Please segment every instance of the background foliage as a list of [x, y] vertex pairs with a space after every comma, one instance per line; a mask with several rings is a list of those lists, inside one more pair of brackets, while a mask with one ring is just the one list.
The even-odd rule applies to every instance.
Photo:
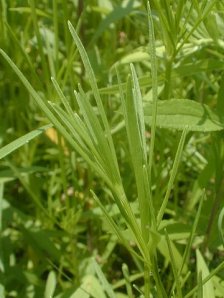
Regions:
[[[0, 45], [28, 80], [44, 103], [50, 102], [51, 111], [64, 116], [61, 103], [63, 96], [59, 93], [62, 89], [71, 108], [90, 122], [90, 127], [99, 118], [99, 126], [93, 127], [93, 135], [103, 141], [98, 149], [105, 164], [111, 167], [107, 177], [112, 177], [109, 184], [74, 148], [75, 144], [67, 143], [64, 135], [56, 131], [49, 123], [49, 116], [44, 109], [40, 108], [4, 58], [0, 57], [0, 79], [1, 109], [0, 142], [2, 147], [17, 138], [17, 143], [5, 148], [1, 153], [0, 176], [0, 297], [139, 297], [145, 293], [144, 262], [139, 256], [139, 247], [127, 226], [126, 219], [121, 213], [110, 185], [113, 177], [113, 150], [104, 143], [99, 127], [104, 124], [101, 110], [93, 101], [90, 76], [82, 61], [67, 24], [68, 19], [76, 29], [89, 58], [97, 83], [113, 141], [123, 188], [137, 222], [141, 216], [138, 204], [139, 190], [136, 175], [137, 163], [130, 144], [135, 144], [133, 114], [128, 112], [125, 120], [127, 77], [131, 72], [137, 99], [140, 82], [145, 118], [145, 136], [147, 153], [152, 139], [151, 126], [153, 122], [152, 105], [153, 95], [153, 58], [149, 50], [149, 27], [146, 1], [63, 1], [12, 1], [0, 0]], [[160, 297], [163, 289], [168, 297], [224, 297], [223, 266], [222, 213], [224, 188], [223, 102], [224, 8], [222, 1], [175, 1], [155, 0], [150, 2], [155, 33], [155, 44], [158, 81], [158, 99], [156, 136], [150, 184], [155, 212], [157, 215], [167, 193], [167, 186], [184, 126], [189, 125], [182, 156], [161, 224], [158, 230], [157, 259], [156, 267], [162, 283], [160, 293], [157, 283], [153, 281], [150, 290], [152, 297]], [[104, 212], [105, 210], [121, 230], [124, 241], [115, 235]], [[214, 276], [202, 288], [202, 282], [210, 273]], [[138, 120], [141, 126], [141, 107], [137, 107]], [[188, 244], [190, 245], [187, 257], [183, 264], [184, 255]], [[92, 118], [85, 118], [85, 112], [90, 109]], [[180, 269], [182, 273], [180, 280], [176, 276]], [[130, 131], [128, 139], [126, 130], [129, 126]], [[23, 139], [18, 138], [33, 131]], [[16, 147], [20, 148], [8, 156]], [[74, 96], [74, 89], [80, 93]], [[94, 156], [95, 150], [88, 153]], [[135, 82], [135, 71], [138, 77]]]

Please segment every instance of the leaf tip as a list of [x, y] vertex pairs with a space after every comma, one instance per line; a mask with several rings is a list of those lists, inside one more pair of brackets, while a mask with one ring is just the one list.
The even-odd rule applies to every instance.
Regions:
[[68, 27], [70, 31], [74, 30], [72, 23], [71, 23], [69, 19], [67, 23], [68, 25]]

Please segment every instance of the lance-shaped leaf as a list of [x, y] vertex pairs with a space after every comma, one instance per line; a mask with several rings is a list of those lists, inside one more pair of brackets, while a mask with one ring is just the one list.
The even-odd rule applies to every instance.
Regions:
[[[165, 101], [158, 101], [157, 112], [157, 126], [164, 128], [168, 128], [182, 130], [187, 126], [189, 131], [201, 131], [205, 132], [216, 131], [224, 129], [224, 117], [220, 117], [217, 113], [211, 110], [207, 105], [196, 102], [192, 100], [184, 99], [172, 99]], [[152, 103], [146, 103], [144, 110], [146, 122], [151, 125], [152, 121]]]

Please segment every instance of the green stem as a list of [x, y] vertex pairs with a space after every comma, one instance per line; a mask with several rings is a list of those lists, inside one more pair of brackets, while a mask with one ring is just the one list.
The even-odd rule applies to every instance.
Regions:
[[167, 99], [166, 100], [170, 99], [171, 91], [172, 87], [171, 80], [172, 73], [173, 59], [174, 61], [173, 56], [171, 57], [167, 57], [166, 63], [165, 78], [165, 83], [163, 99]]
[[150, 270], [148, 265], [146, 263], [144, 266], [144, 291], [145, 297], [150, 297], [150, 288], [151, 288], [150, 284], [150, 280], [151, 270]]
[[1, 19], [2, 31], [1, 33], [3, 37], [3, 41], [4, 39], [7, 43], [7, 32], [6, 34], [7, 30], [6, 26], [7, 20], [7, 2], [5, 0], [1, 0]]
[[159, 298], [166, 298], [168, 297], [163, 285], [163, 284], [160, 277], [158, 264], [156, 250], [154, 254], [152, 257], [153, 274], [154, 279], [156, 284], [157, 296]]
[[43, 37], [42, 37], [40, 32], [40, 28], [38, 24], [38, 20], [36, 10], [36, 5], [35, 0], [30, 0], [31, 14], [31, 15], [33, 22], [34, 30], [37, 40], [38, 48], [41, 60], [42, 71], [43, 77], [48, 94], [51, 94], [51, 91], [49, 81], [50, 76], [49, 69], [47, 64], [46, 57], [44, 52]]
[[59, 63], [58, 61], [59, 51], [59, 47], [58, 24], [58, 3], [57, 1], [53, 1], [53, 14], [54, 32], [54, 59], [55, 63], [56, 73], [58, 72], [58, 67]]
[[215, 220], [222, 202], [224, 190], [224, 178], [222, 178], [220, 183], [216, 195], [212, 208], [209, 219], [206, 231], [206, 234], [204, 244], [204, 249], [206, 249], [209, 243], [211, 236]]

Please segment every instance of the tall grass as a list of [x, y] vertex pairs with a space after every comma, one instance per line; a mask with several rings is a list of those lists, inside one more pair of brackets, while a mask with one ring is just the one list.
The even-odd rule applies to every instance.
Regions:
[[[217, 274], [223, 269], [224, 261], [210, 272], [200, 250], [196, 250], [196, 257], [197, 268], [190, 269], [190, 261], [195, 235], [199, 225], [206, 196], [204, 188], [209, 185], [208, 177], [201, 177], [202, 182], [194, 197], [194, 206], [199, 205], [192, 219], [187, 205], [183, 206], [175, 200], [175, 191], [178, 187], [177, 179], [184, 171], [180, 163], [184, 158], [189, 158], [189, 150], [192, 141], [196, 149], [194, 132], [223, 130], [223, 118], [204, 103], [193, 103], [189, 100], [170, 99], [176, 94], [172, 84], [175, 71], [181, 76], [184, 71], [184, 60], [194, 53], [193, 45], [189, 51], [188, 46], [189, 39], [205, 31], [207, 17], [212, 8], [217, 7], [215, 1], [200, 3], [196, 1], [183, 3], [181, 0], [168, 6], [166, 1], [153, 1], [147, 5], [147, 20], [149, 35], [149, 57], [150, 80], [138, 79], [137, 65], [130, 63], [126, 82], [124, 82], [124, 73], [117, 62], [115, 77], [117, 81], [116, 85], [103, 89], [98, 87], [98, 82], [86, 49], [72, 23], [68, 20], [68, 26], [74, 46], [65, 28], [66, 59], [64, 65], [59, 55], [58, 4], [53, 4], [54, 48], [52, 48], [45, 29], [39, 27], [38, 16], [35, 1], [31, 1], [28, 10], [31, 14], [33, 25], [43, 76], [37, 84], [39, 88], [22, 72], [4, 50], [0, 50], [2, 56], [23, 84], [47, 121], [51, 123], [31, 132], [0, 149], [0, 157], [2, 158], [19, 148], [53, 125], [59, 134], [58, 146], [61, 170], [58, 183], [54, 182], [57, 171], [53, 174], [50, 183], [67, 191], [66, 167], [76, 167], [76, 173], [86, 171], [88, 178], [83, 175], [80, 180], [74, 178], [74, 173], [69, 169], [71, 179], [80, 190], [76, 197], [81, 196], [80, 204], [84, 210], [80, 210], [79, 205], [69, 201], [69, 194], [65, 194], [66, 203], [63, 207], [50, 195], [47, 203], [41, 200], [41, 186], [37, 192], [31, 188], [29, 179], [11, 162], [6, 163], [32, 198], [41, 212], [47, 215], [48, 221], [47, 226], [54, 230], [59, 226], [63, 230], [64, 242], [55, 247], [50, 240], [44, 244], [43, 239], [52, 234], [37, 228], [38, 224], [29, 229], [28, 223], [22, 229], [24, 237], [33, 244], [37, 243], [42, 254], [48, 257], [48, 276], [44, 292], [46, 298], [58, 292], [58, 297], [64, 297], [57, 287], [57, 281], [69, 280], [63, 268], [68, 268], [69, 259], [60, 252], [69, 242], [69, 254], [74, 260], [74, 267], [78, 262], [78, 256], [74, 257], [76, 248], [83, 245], [77, 236], [73, 247], [73, 234], [79, 233], [79, 221], [88, 221], [92, 218], [94, 225], [102, 216], [103, 229], [116, 236], [116, 246], [109, 239], [104, 254], [110, 256], [118, 244], [123, 246], [130, 255], [134, 265], [140, 275], [135, 276], [124, 263], [123, 267], [124, 280], [120, 282], [127, 287], [125, 297], [192, 297], [202, 297], [206, 293], [212, 297], [216, 297], [215, 290], [221, 284]], [[71, 280], [69, 284], [71, 291], [65, 292], [65, 297], [113, 297], [119, 297], [116, 291], [116, 284], [112, 286], [96, 261], [91, 259], [87, 263], [80, 261], [79, 269], [71, 271], [75, 277], [75, 289]], [[85, 76], [85, 83], [79, 84], [73, 94], [67, 89], [75, 82], [70, 78], [74, 70], [70, 65], [79, 52], [84, 68], [80, 65], [78, 72]], [[158, 58], [159, 47], [156, 42], [154, 24], [155, 20], [162, 29], [160, 37], [164, 45], [162, 69], [165, 75], [161, 74], [161, 62]], [[111, 121], [109, 109], [104, 97], [105, 93], [114, 95], [114, 104], [119, 111]], [[172, 163], [165, 155], [167, 144], [163, 145], [164, 137], [176, 142], [172, 149]], [[102, 33], [110, 20], [117, 21], [112, 11], [98, 29], [98, 34]], [[6, 15], [2, 13], [2, 24], [19, 46], [19, 42], [5, 21]], [[213, 201], [216, 207], [222, 192], [220, 180], [216, 185], [216, 193], [218, 198]], [[204, 236], [201, 251], [208, 249], [210, 231]], [[160, 129], [159, 127], [179, 129], [178, 137]], [[182, 212], [191, 228], [183, 229], [181, 219]], [[124, 16], [130, 12], [130, 2], [126, 8], [117, 7]], [[31, 64], [24, 48], [20, 46], [21, 57]], [[217, 216], [217, 207], [213, 209], [208, 228], [213, 225], [213, 217]], [[67, 19], [68, 13], [66, 1], [62, 1], [63, 11]], [[82, 203], [83, 195], [89, 197], [89, 208]], [[57, 216], [53, 214], [52, 208], [61, 208]], [[223, 168], [217, 166], [214, 170], [217, 176]], [[216, 153], [216, 160], [222, 160], [221, 151]], [[222, 229], [222, 211], [219, 220], [219, 229]], [[118, 128], [113, 130], [111, 124], [114, 120]], [[90, 239], [95, 234], [89, 227]], [[79, 163], [85, 162], [83, 169], [79, 169]], [[149, 87], [150, 93], [146, 93], [143, 87]], [[32, 68], [33, 74], [32, 78], [36, 78], [36, 71]], [[118, 147], [123, 141], [125, 149]], [[58, 255], [63, 264], [57, 263]], [[70, 148], [63, 146], [65, 140]], [[49, 193], [58, 193], [50, 188]], [[193, 278], [198, 278], [198, 283], [194, 283]], [[137, 278], [143, 278], [143, 282], [138, 282]], [[80, 268], [86, 265], [90, 270]], [[69, 159], [65, 159], [69, 149]], [[131, 285], [136, 279], [138, 284]], [[123, 136], [118, 139], [118, 132]], [[85, 190], [90, 188], [90, 195]], [[184, 159], [186, 166], [189, 160]], [[32, 267], [35, 261], [31, 258]], [[172, 102], [173, 110], [169, 109]], [[24, 13], [25, 8], [19, 10]], [[52, 269], [58, 273], [57, 277]], [[84, 91], [87, 86], [90, 90]], [[164, 101], [160, 102], [160, 96]]]

